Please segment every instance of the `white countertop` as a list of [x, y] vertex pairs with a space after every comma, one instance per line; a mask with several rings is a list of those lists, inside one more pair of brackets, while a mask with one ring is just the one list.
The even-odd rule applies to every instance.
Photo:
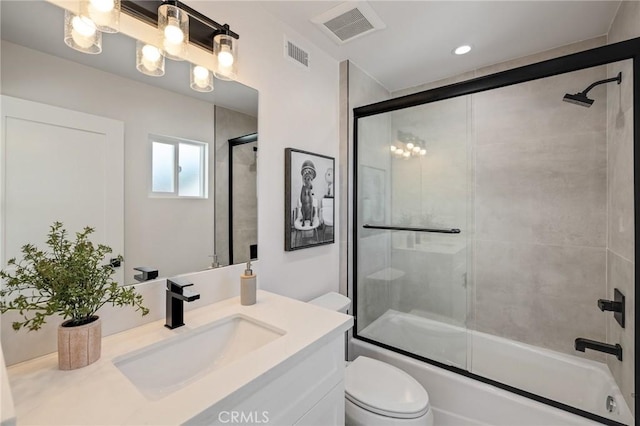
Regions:
[[[352, 317], [271, 293], [259, 290], [256, 305], [241, 307], [238, 296], [185, 313], [185, 326], [172, 330], [164, 328], [164, 319], [103, 338], [101, 358], [95, 364], [73, 371], [58, 370], [56, 353], [51, 354], [11, 366], [8, 370], [18, 425], [67, 425], [180, 424], [222, 400], [229, 405], [241, 399], [289, 368], [301, 359], [351, 327], [353, 323]], [[145, 398], [112, 362], [114, 358], [217, 320], [238, 313], [251, 317], [286, 331], [285, 335], [223, 367], [206, 373], [200, 378], [164, 398], [154, 401]], [[181, 360], [176, 360], [177, 369]]]

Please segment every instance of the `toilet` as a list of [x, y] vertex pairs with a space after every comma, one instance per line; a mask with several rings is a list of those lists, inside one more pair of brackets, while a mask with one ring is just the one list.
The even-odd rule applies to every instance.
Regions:
[[[433, 426], [433, 414], [429, 404], [429, 396], [425, 389], [411, 376], [398, 368], [384, 362], [367, 357], [361, 356], [347, 364], [345, 375], [345, 426]], [[309, 303], [339, 312], [345, 313], [351, 304], [350, 299], [338, 293], [331, 292], [310, 301]]]

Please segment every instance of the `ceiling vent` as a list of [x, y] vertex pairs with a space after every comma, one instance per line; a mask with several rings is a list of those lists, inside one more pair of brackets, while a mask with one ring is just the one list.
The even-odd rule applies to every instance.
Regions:
[[335, 42], [340, 45], [377, 30], [385, 28], [385, 25], [368, 3], [359, 1], [357, 2], [346, 2], [310, 20], [319, 26], [319, 28]]
[[306, 50], [295, 44], [289, 40], [285, 36], [284, 51], [284, 56], [291, 61], [304, 68], [309, 70], [310, 64], [310, 58], [309, 54]]

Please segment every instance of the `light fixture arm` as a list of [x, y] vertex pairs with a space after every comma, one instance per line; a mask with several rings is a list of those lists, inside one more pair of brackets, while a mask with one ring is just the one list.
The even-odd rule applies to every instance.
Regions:
[[[177, 0], [153, 1], [144, 1], [122, 0], [121, 4], [121, 8], [123, 12], [135, 18], [153, 25], [157, 25], [157, 9], [160, 5], [165, 4], [176, 6], [188, 14], [191, 18], [208, 27], [214, 31], [214, 35], [221, 33], [229, 35], [235, 39], [239, 39], [239, 35], [235, 32], [231, 31], [228, 24], [220, 24], [181, 2]], [[198, 44], [206, 44], [202, 41], [198, 41], [198, 38], [191, 34], [189, 40], [198, 42]], [[210, 38], [210, 34], [206, 36]]]

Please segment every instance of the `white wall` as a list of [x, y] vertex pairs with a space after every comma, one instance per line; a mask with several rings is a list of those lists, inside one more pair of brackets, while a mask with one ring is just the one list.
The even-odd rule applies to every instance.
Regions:
[[[338, 290], [339, 246], [334, 244], [289, 252], [284, 252], [284, 148], [291, 147], [338, 158], [339, 142], [339, 94], [339, 67], [337, 62], [262, 9], [258, 2], [198, 1], [185, 1], [188, 5], [217, 21], [227, 23], [240, 35], [239, 58], [239, 81], [257, 89], [260, 94], [259, 118], [260, 152], [260, 165], [258, 169], [258, 231], [260, 270], [258, 284], [260, 288], [302, 300], [308, 300], [325, 292]], [[283, 54], [285, 33], [288, 38], [310, 52], [310, 69], [306, 70], [285, 59]], [[339, 167], [336, 167], [335, 181], [340, 182]], [[336, 236], [342, 223], [336, 223]], [[336, 204], [340, 198], [336, 193]]]
[[[339, 69], [338, 62], [328, 56], [276, 19], [262, 10], [258, 2], [209, 2], [187, 1], [188, 5], [218, 21], [227, 22], [241, 37], [238, 81], [260, 91], [259, 125], [260, 143], [260, 166], [258, 170], [258, 219], [260, 258], [254, 269], [258, 275], [258, 287], [301, 300], [307, 300], [328, 291], [338, 291], [339, 244], [328, 245], [284, 253], [284, 148], [292, 147], [338, 158], [338, 109]], [[101, 313], [105, 335], [164, 317], [164, 281], [156, 281], [137, 286], [145, 294], [145, 304], [152, 308], [152, 315], [142, 318], [130, 309], [104, 309]], [[55, 351], [55, 327], [58, 321], [53, 320], [46, 328], [36, 333], [3, 333], [5, 359], [10, 364], [49, 352]], [[194, 290], [201, 292], [202, 300], [189, 304], [188, 309], [238, 294], [234, 276], [239, 276], [243, 269], [242, 265], [185, 276], [196, 284]], [[311, 69], [305, 70], [283, 58], [284, 34], [310, 53]], [[10, 326], [11, 316], [3, 319], [3, 326]], [[339, 167], [336, 168], [335, 182], [340, 182]], [[341, 224], [336, 222], [336, 236]], [[336, 185], [337, 198], [340, 186]], [[8, 346], [12, 348], [10, 355], [7, 351]]]
[[[134, 283], [132, 267], [145, 266], [158, 268], [161, 276], [171, 276], [185, 272], [205, 269], [210, 263], [209, 255], [213, 253], [213, 221], [214, 201], [212, 191], [208, 199], [195, 199], [155, 198], [149, 197], [150, 181], [150, 150], [149, 133], [210, 143], [209, 156], [214, 156], [214, 108], [212, 104], [124, 78], [15, 44], [2, 41], [2, 86], [0, 90], [3, 94], [122, 121], [125, 129], [125, 238], [124, 261], [125, 284]], [[209, 189], [213, 184], [213, 171], [209, 172]], [[96, 226], [87, 222], [86, 226]]]

